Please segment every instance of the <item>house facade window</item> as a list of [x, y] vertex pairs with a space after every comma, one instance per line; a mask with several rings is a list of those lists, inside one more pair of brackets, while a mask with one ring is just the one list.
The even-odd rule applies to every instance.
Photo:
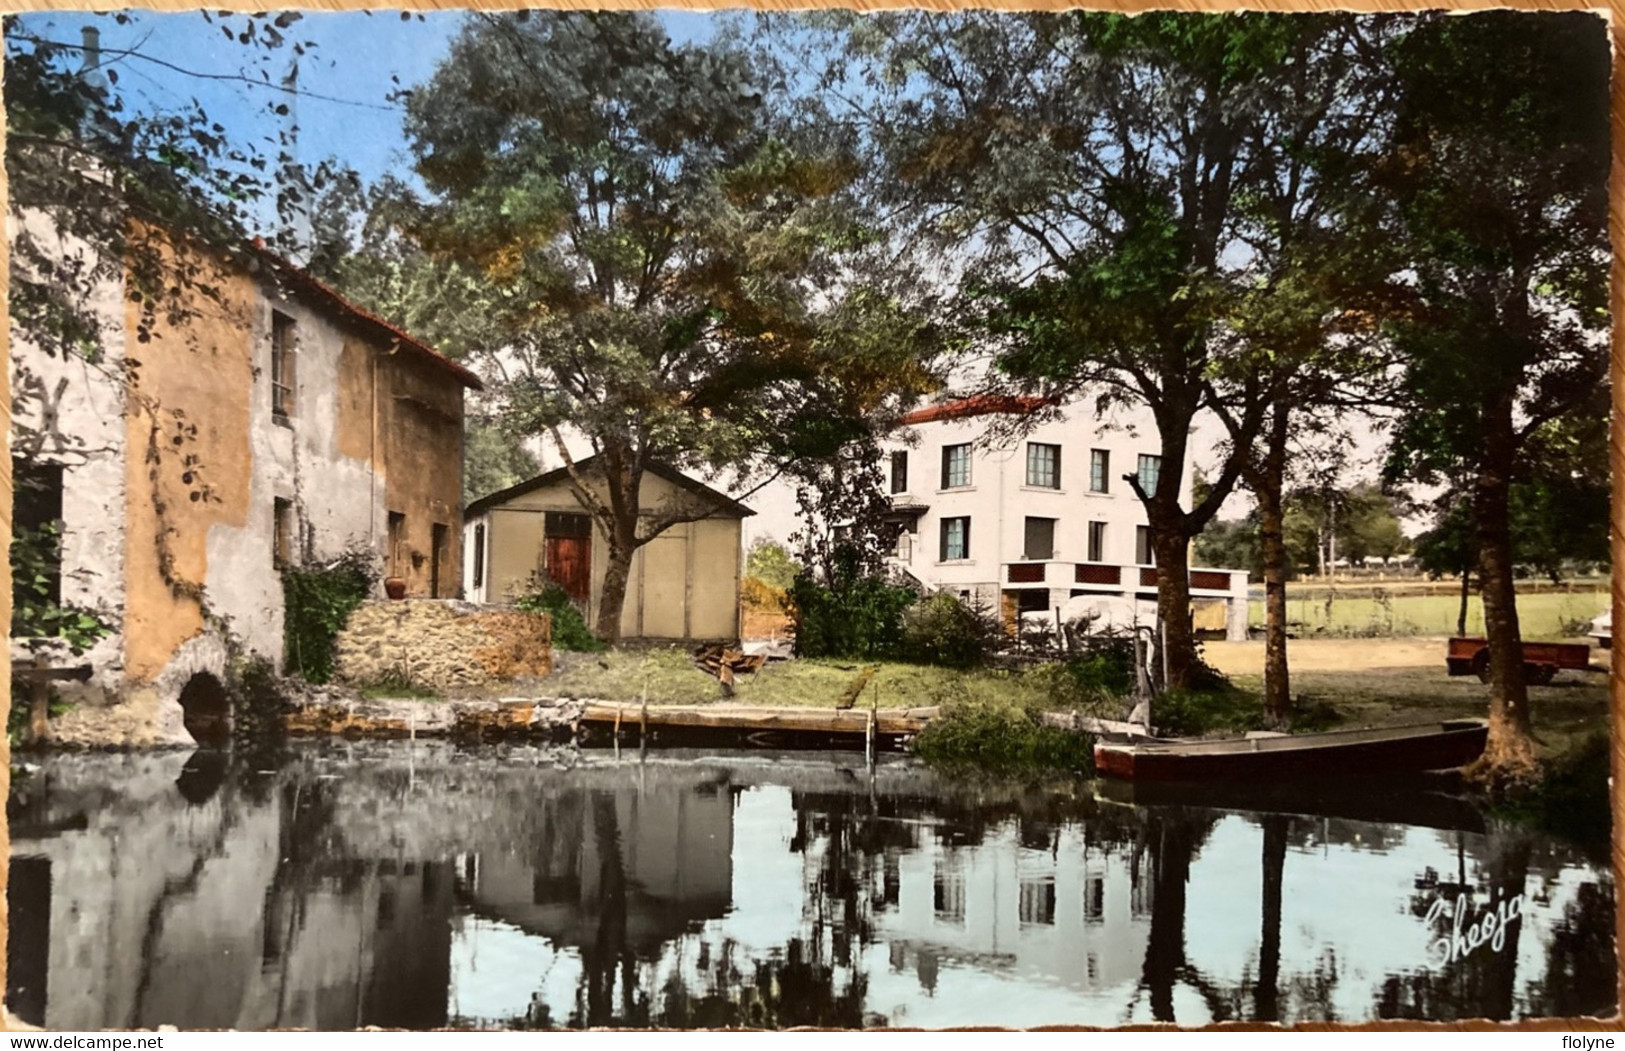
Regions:
[[891, 453], [890, 468], [890, 493], [898, 494], [907, 492], [908, 458], [907, 450], [899, 450]]
[[1090, 467], [1090, 492], [1105, 493], [1109, 492], [1110, 454], [1108, 450], [1102, 449], [1092, 449]]
[[1047, 560], [1054, 557], [1054, 539], [1056, 518], [1026, 517], [1024, 525], [1024, 558], [1031, 560]]
[[942, 450], [942, 485], [944, 489], [969, 486], [971, 479], [970, 459], [971, 445], [969, 443], [944, 446]]
[[62, 598], [62, 552], [64, 469], [60, 464], [36, 463], [24, 458], [13, 457], [12, 536], [14, 566], [19, 559], [19, 544], [27, 548], [32, 572], [23, 572], [20, 566], [13, 572], [13, 609], [15, 618], [20, 610], [61, 604]]
[[404, 577], [406, 552], [403, 550], [405, 541], [406, 517], [403, 512], [389, 511], [387, 519], [386, 559], [388, 575], [392, 577]]
[[969, 558], [970, 517], [960, 517], [944, 518], [941, 522], [941, 561], [965, 560]]
[[1106, 527], [1106, 522], [1095, 521], [1088, 524], [1087, 550], [1086, 562], [1105, 562], [1104, 554]]
[[1142, 491], [1148, 495], [1152, 494], [1156, 491], [1160, 477], [1161, 459], [1160, 455], [1141, 454], [1138, 458], [1137, 474], [1139, 485]]
[[295, 400], [295, 370], [297, 351], [295, 324], [292, 318], [279, 312], [273, 312], [271, 331], [271, 361], [272, 409], [274, 418], [285, 420], [293, 415]]
[[1056, 489], [1060, 489], [1060, 475], [1061, 449], [1060, 445], [1033, 442], [1029, 442], [1027, 448], [1027, 460], [1026, 485], [1034, 487]]
[[1155, 566], [1154, 551], [1151, 540], [1151, 534], [1148, 526], [1141, 525], [1136, 527], [1136, 563], [1145, 566]]

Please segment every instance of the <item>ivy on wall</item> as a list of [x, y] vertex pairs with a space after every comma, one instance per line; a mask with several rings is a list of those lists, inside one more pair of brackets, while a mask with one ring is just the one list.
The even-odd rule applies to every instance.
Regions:
[[327, 566], [286, 568], [282, 575], [284, 595], [284, 649], [287, 671], [315, 684], [328, 683], [333, 673], [335, 639], [349, 616], [371, 593], [377, 573], [371, 556], [363, 553], [353, 553]]

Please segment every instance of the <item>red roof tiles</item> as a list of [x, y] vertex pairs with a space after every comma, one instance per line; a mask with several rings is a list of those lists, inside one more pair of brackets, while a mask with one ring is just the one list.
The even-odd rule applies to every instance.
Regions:
[[900, 422], [905, 426], [999, 414], [1024, 415], [1054, 405], [1054, 399], [1031, 396], [997, 395], [978, 395], [916, 410], [905, 415]]

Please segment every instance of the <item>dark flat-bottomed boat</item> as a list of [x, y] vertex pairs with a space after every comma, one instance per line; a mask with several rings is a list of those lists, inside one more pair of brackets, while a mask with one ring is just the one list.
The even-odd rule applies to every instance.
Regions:
[[1294, 735], [1255, 735], [1242, 739], [1212, 740], [1159, 740], [1152, 738], [1097, 743], [1094, 753], [1096, 769], [1101, 776], [1132, 781], [1184, 781], [1320, 779], [1387, 774], [1403, 774], [1459, 768], [1480, 757], [1486, 744], [1488, 725], [1484, 720], [1455, 720], [1421, 725]]

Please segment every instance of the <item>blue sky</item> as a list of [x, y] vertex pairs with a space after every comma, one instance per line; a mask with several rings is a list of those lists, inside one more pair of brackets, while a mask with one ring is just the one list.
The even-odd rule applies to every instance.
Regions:
[[[396, 10], [306, 13], [284, 33], [288, 40], [313, 44], [299, 60], [299, 159], [311, 164], [334, 155], [352, 166], [370, 182], [386, 172], [406, 173], [410, 160], [401, 127], [402, 110], [388, 99], [393, 90], [425, 81], [444, 57], [464, 15], [460, 12], [412, 12], [406, 19]], [[160, 112], [183, 107], [193, 98], [239, 142], [270, 151], [279, 130], [293, 117], [277, 118], [269, 107], [289, 101], [287, 93], [264, 84], [264, 76], [276, 85], [286, 76], [294, 56], [290, 45], [269, 51], [228, 40], [221, 26], [245, 27], [243, 16], [209, 22], [200, 11], [171, 14], [129, 11], [120, 25], [113, 16], [63, 11], [21, 15], [16, 20], [26, 34], [77, 46], [82, 26], [100, 28], [105, 66], [117, 72], [117, 89], [137, 112]], [[707, 37], [716, 16], [692, 11], [657, 12], [675, 40]], [[159, 63], [166, 63], [206, 77], [189, 75]], [[240, 76], [256, 83], [211, 78]], [[139, 55], [119, 56], [116, 51], [138, 51]]]

